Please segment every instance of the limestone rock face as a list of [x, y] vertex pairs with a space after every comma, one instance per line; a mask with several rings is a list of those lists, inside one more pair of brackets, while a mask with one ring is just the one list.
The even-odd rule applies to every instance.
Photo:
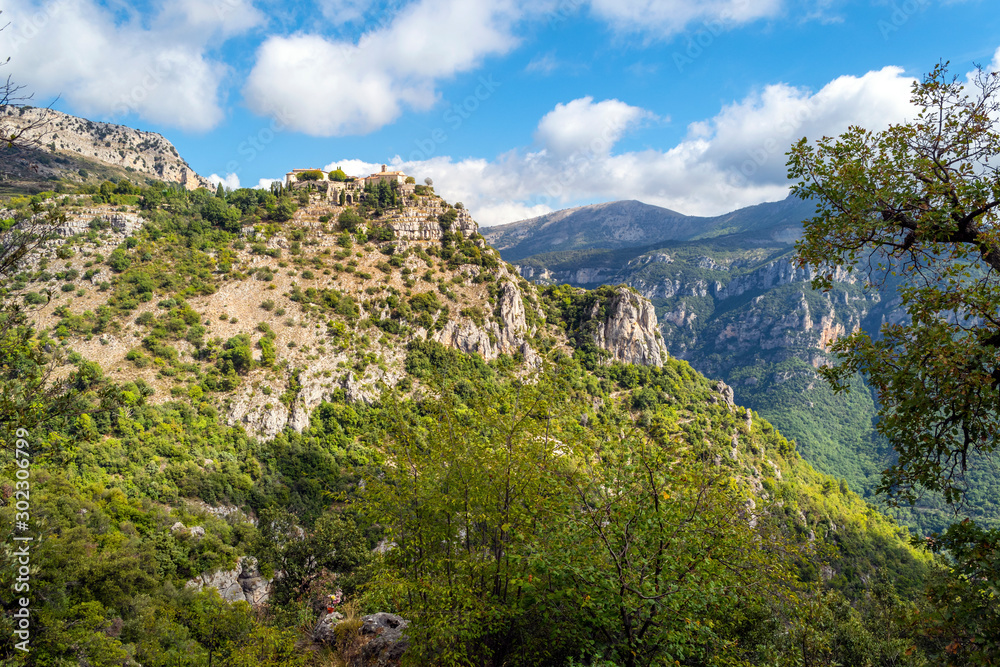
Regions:
[[222, 597], [229, 602], [245, 601], [255, 606], [265, 603], [270, 596], [272, 580], [264, 578], [258, 569], [256, 559], [251, 557], [240, 557], [237, 561], [236, 567], [231, 570], [221, 570], [210, 573], [205, 573], [187, 582], [186, 587], [199, 590], [208, 587], [217, 589]]
[[[659, 329], [653, 305], [650, 301], [627, 288], [623, 287], [617, 289], [605, 305], [605, 316], [598, 324], [594, 336], [595, 343], [601, 348], [611, 353], [613, 359], [625, 363], [649, 366], [661, 366], [668, 357], [666, 347]], [[591, 319], [599, 318], [601, 303], [595, 303], [588, 314]]]
[[34, 126], [26, 131], [24, 138], [38, 142], [43, 150], [79, 155], [122, 168], [130, 168], [139, 174], [161, 180], [180, 183], [191, 190], [201, 187], [211, 187], [210, 183], [192, 170], [169, 141], [161, 135], [114, 124], [91, 121], [44, 108], [8, 108], [0, 110], [0, 124], [16, 129]]
[[613, 270], [601, 267], [597, 268], [584, 268], [554, 271], [529, 265], [515, 267], [523, 278], [544, 285], [561, 284], [566, 283], [576, 285], [596, 285], [611, 281], [615, 273]]
[[[741, 295], [752, 290], [766, 290], [792, 283], [805, 283], [811, 281], [815, 276], [815, 272], [810, 268], [801, 267], [787, 257], [769, 263], [750, 273], [734, 277], [724, 286], [717, 282], [713, 284], [712, 292], [716, 299], [721, 300]], [[857, 277], [847, 271], [839, 266], [834, 273], [834, 281], [851, 284], [857, 282]]]
[[[715, 390], [719, 395], [724, 404], [731, 410], [735, 409], [734, 396], [734, 389], [721, 380], [715, 385]], [[751, 419], [748, 412], [747, 420], [748, 426], [748, 430], [750, 429]]]
[[467, 353], [478, 353], [487, 361], [495, 359], [501, 354], [509, 354], [522, 353], [532, 365], [538, 357], [527, 342], [527, 329], [525, 309], [520, 289], [511, 279], [503, 282], [498, 295], [498, 321], [492, 321], [481, 327], [469, 321], [450, 321], [439, 331], [432, 335], [433, 340]]
[[[398, 240], [407, 241], [411, 240], [440, 241], [445, 230], [437, 220], [435, 216], [447, 210], [437, 206], [427, 205], [421, 205], [407, 208], [402, 212], [389, 214], [387, 226], [394, 231]], [[455, 209], [457, 217], [448, 230], [461, 233], [464, 238], [469, 238], [478, 232], [478, 225], [466, 209]]]
[[92, 221], [96, 219], [108, 225], [113, 232], [126, 236], [131, 234], [141, 228], [144, 222], [140, 215], [134, 213], [113, 211], [110, 207], [97, 207], [75, 212], [67, 217], [66, 221], [52, 230], [55, 235], [65, 237], [87, 232]]

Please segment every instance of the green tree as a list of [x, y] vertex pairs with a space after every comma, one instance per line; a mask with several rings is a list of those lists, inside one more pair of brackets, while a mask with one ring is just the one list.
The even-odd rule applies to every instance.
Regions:
[[491, 392], [467, 407], [447, 386], [441, 399], [428, 401], [417, 415], [396, 404], [391, 449], [393, 464], [367, 483], [369, 517], [386, 527], [394, 548], [388, 551], [371, 590], [398, 602], [401, 613], [414, 620], [411, 648], [417, 658], [438, 664], [503, 664], [515, 648], [515, 643], [539, 618], [532, 615], [533, 601], [523, 593], [532, 582], [531, 555], [545, 545], [547, 530], [567, 495], [545, 493], [558, 485], [552, 471], [558, 464], [552, 437], [546, 438], [544, 416], [549, 410], [544, 392], [529, 386]]
[[966, 491], [964, 476], [970, 465], [996, 448], [1000, 417], [1000, 319], [996, 314], [1000, 296], [1000, 174], [995, 165], [1000, 149], [998, 127], [1000, 75], [979, 70], [968, 89], [940, 65], [913, 87], [911, 101], [919, 111], [915, 120], [876, 132], [854, 126], [838, 138], [826, 137], [811, 145], [805, 138], [790, 149], [788, 165], [795, 195], [817, 202], [817, 216], [806, 222], [804, 238], [798, 243], [800, 261], [817, 269], [814, 286], [829, 288], [837, 272], [866, 268], [869, 281], [897, 285], [904, 322], [883, 324], [876, 338], [861, 330], [840, 339], [833, 348], [840, 363], [821, 371], [837, 390], [845, 390], [855, 372], [861, 371], [875, 389], [880, 403], [878, 429], [892, 443], [899, 458], [884, 474], [879, 488], [893, 499], [913, 501], [923, 489], [942, 491], [947, 502], [957, 502]]
[[280, 222], [291, 220], [298, 207], [290, 198], [280, 198], [277, 203], [272, 214], [273, 219]]
[[942, 555], [949, 567], [936, 572], [928, 589], [928, 596], [937, 609], [937, 614], [927, 617], [926, 635], [940, 645], [943, 661], [949, 664], [991, 665], [1000, 653], [1000, 613], [996, 604], [1000, 596], [1000, 581], [996, 575], [1000, 570], [1000, 530], [984, 530], [968, 520], [953, 525], [941, 535], [930, 540], [933, 550]]
[[361, 566], [370, 560], [370, 547], [351, 518], [335, 511], [328, 511], [318, 519], [312, 529], [307, 531], [295, 523], [302, 520], [286, 510], [264, 509], [261, 515], [259, 539], [256, 552], [263, 566], [282, 575], [275, 582], [275, 598], [278, 603], [286, 603], [307, 592], [311, 584], [325, 574], [338, 574], [338, 586], [351, 593], [356, 580], [350, 576]]
[[322, 171], [317, 169], [318, 170], [309, 170], [301, 172], [297, 175], [297, 181], [316, 181], [323, 180], [324, 176]]
[[346, 232], [354, 233], [358, 228], [358, 227], [364, 223], [364, 219], [357, 212], [352, 209], [346, 209], [338, 215], [338, 225], [340, 229]]
[[[411, 620], [414, 658], [440, 664], [561, 664], [574, 657], [623, 665], [730, 663], [742, 651], [722, 627], [762, 607], [771, 589], [785, 587], [796, 551], [784, 548], [785, 539], [763, 524], [766, 512], [753, 511], [744, 491], [713, 463], [699, 462], [670, 419], [638, 427], [628, 413], [610, 406], [602, 411], [600, 427], [582, 428], [571, 400], [572, 373], [549, 371], [529, 385], [505, 376], [473, 385], [474, 377], [435, 383], [433, 370], [420, 376], [440, 397], [426, 400], [414, 409], [392, 408], [389, 461], [368, 484], [367, 510], [372, 521], [386, 527], [393, 548], [387, 551], [368, 590]], [[445, 372], [440, 360], [430, 368]]]
[[240, 215], [240, 209], [227, 204], [225, 198], [216, 196], [217, 197], [207, 200], [201, 210], [201, 214], [204, 219], [213, 225], [234, 233], [239, 232], [241, 228]]
[[224, 350], [220, 353], [219, 358], [220, 369], [226, 372], [230, 369], [240, 374], [245, 374], [253, 369], [254, 363], [250, 341], [248, 334], [240, 334], [229, 339], [224, 346]]

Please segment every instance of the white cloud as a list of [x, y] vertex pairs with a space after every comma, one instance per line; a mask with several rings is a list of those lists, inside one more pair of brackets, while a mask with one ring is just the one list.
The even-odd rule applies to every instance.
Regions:
[[654, 119], [655, 115], [641, 108], [632, 106], [615, 99], [594, 103], [593, 98], [589, 96], [558, 105], [539, 122], [535, 138], [546, 150], [561, 156], [586, 151], [597, 153], [607, 153], [626, 131], [645, 119]]
[[235, 190], [240, 188], [240, 180], [237, 174], [233, 173], [229, 173], [225, 177], [221, 177], [213, 172], [207, 179], [212, 185], [216, 187], [221, 183], [226, 189]]
[[200, 42], [219, 36], [226, 38], [244, 33], [267, 22], [264, 14], [253, 5], [251, 0], [216, 0], [209, 2], [202, 0], [170, 0], [164, 7], [156, 22], [158, 32], [173, 32], [178, 38], [190, 40], [193, 38]]
[[325, 19], [336, 25], [341, 25], [358, 21], [364, 17], [364, 16], [374, 3], [373, 0], [342, 0], [322, 1], [318, 2], [320, 10]]
[[269, 189], [272, 183], [283, 183], [285, 179], [278, 179], [260, 178], [257, 185], [253, 186], [254, 189]]
[[591, 11], [598, 17], [608, 21], [619, 30], [645, 33], [668, 38], [683, 32], [690, 24], [704, 24], [716, 29], [725, 29], [764, 18], [775, 16], [782, 10], [782, 0], [591, 0]]
[[243, 90], [250, 108], [260, 114], [277, 115], [287, 107], [292, 110], [287, 120], [291, 128], [317, 137], [368, 133], [396, 120], [405, 109], [426, 110], [438, 100], [437, 81], [478, 66], [486, 56], [506, 53], [518, 43], [512, 28], [522, 14], [513, 0], [421, 0], [404, 8], [389, 24], [363, 35], [357, 42], [340, 41], [313, 34], [269, 37], [256, 52], [256, 63]]
[[[665, 150], [647, 150], [616, 153], [612, 144], [643, 118], [653, 117], [653, 113], [615, 100], [595, 102], [588, 97], [561, 104], [540, 120], [536, 138], [543, 149], [524, 148], [504, 153], [493, 160], [471, 159], [456, 161], [446, 156], [410, 162], [398, 157], [390, 165], [422, 180], [426, 175], [433, 178], [436, 191], [451, 202], [462, 201], [481, 225], [495, 225], [589, 202], [633, 198], [693, 215], [716, 215], [744, 206], [783, 199], [788, 193], [785, 151], [800, 137], [836, 136], [854, 124], [877, 130], [914, 117], [916, 111], [908, 102], [912, 80], [897, 68], [888, 67], [859, 77], [843, 76], [814, 92], [777, 83], [722, 108], [714, 117], [690, 125], [685, 139]], [[379, 169], [379, 165], [347, 160], [327, 164], [326, 169], [339, 165], [351, 175], [366, 175]], [[602, 120], [618, 130], [609, 133], [610, 143], [596, 142]], [[579, 119], [599, 123], [596, 129]]]
[[3, 18], [11, 23], [0, 35], [0, 51], [11, 55], [12, 70], [36, 92], [36, 99], [59, 95], [80, 114], [117, 118], [131, 112], [150, 121], [189, 130], [208, 130], [223, 119], [219, 88], [228, 68], [207, 55], [208, 50], [227, 38], [259, 25], [264, 17], [245, 0], [221, 0], [216, 4], [184, 0], [164, 3], [155, 15], [145, 17], [134, 15], [124, 22], [93, 0], [54, 0], [47, 2], [25, 2], [5, 11]]
[[534, 57], [525, 67], [525, 72], [532, 73], [536, 73], [544, 75], [549, 75], [559, 68], [559, 63], [554, 54], [550, 52], [545, 54]]

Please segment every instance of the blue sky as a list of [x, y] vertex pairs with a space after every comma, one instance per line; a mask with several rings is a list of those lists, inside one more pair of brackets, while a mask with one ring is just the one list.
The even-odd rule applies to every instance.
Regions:
[[910, 84], [942, 59], [962, 78], [976, 65], [1000, 66], [1000, 14], [986, 0], [862, 0], [433, 0], [278, 2], [271, 0], [152, 0], [138, 3], [92, 0], [0, 1], [7, 29], [0, 33], [0, 54], [12, 57], [5, 69], [43, 105], [59, 94], [55, 108], [68, 113], [160, 132], [172, 141], [196, 171], [232, 186], [258, 186], [294, 168], [343, 166], [348, 173], [365, 174], [383, 162], [433, 182], [449, 201], [463, 201], [481, 224], [498, 224], [570, 206], [619, 199], [637, 199], [691, 214], [713, 214], [786, 196], [784, 153], [794, 139], [839, 133], [852, 123], [875, 129], [913, 116], [908, 100]]

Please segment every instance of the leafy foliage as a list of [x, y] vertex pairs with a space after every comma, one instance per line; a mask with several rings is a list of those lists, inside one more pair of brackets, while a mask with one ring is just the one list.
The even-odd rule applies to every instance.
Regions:
[[897, 272], [904, 281], [898, 292], [909, 321], [883, 325], [876, 340], [861, 331], [839, 340], [834, 348], [843, 363], [823, 373], [839, 389], [856, 371], [864, 374], [876, 391], [880, 405], [879, 431], [892, 443], [899, 457], [883, 478], [880, 490], [912, 502], [923, 488], [942, 492], [949, 503], [959, 500], [965, 488], [962, 478], [976, 454], [994, 451], [998, 426], [996, 406], [1000, 396], [1000, 335], [995, 315], [1000, 288], [994, 274], [1000, 266], [1000, 254], [996, 210], [1000, 181], [992, 162], [1000, 151], [1000, 135], [995, 128], [1000, 77], [981, 71], [975, 82], [979, 94], [972, 100], [942, 64], [913, 88], [912, 102], [920, 111], [915, 121], [877, 133], [854, 127], [839, 138], [822, 138], [815, 147], [802, 139], [789, 154], [789, 176], [798, 181], [794, 193], [817, 201], [817, 216], [808, 224], [798, 251], [803, 262], [821, 268], [817, 286], [829, 286], [832, 269], [841, 265], [849, 270], [865, 259], [873, 272]]

